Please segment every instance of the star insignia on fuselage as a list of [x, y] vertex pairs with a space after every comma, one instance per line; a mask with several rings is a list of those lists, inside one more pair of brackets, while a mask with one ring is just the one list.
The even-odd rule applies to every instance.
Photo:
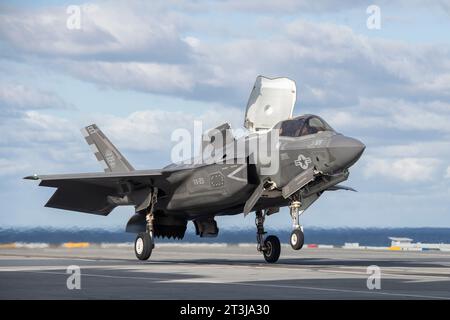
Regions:
[[298, 158], [294, 162], [295, 166], [299, 166], [303, 169], [306, 170], [311, 162], [312, 162], [311, 158], [307, 157], [306, 158], [303, 154], [299, 154]]

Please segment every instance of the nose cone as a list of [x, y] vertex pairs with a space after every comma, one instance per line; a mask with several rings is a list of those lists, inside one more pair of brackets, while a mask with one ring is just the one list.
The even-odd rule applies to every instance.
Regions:
[[330, 141], [329, 148], [331, 154], [335, 159], [332, 166], [336, 169], [343, 169], [348, 168], [354, 164], [359, 159], [363, 152], [365, 148], [364, 144], [358, 140], [348, 137], [341, 135], [337, 135], [331, 138], [333, 139]]

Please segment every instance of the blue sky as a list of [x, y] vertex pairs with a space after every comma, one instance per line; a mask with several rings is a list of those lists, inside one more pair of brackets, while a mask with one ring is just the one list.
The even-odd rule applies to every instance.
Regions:
[[[0, 226], [106, 227], [122, 227], [133, 213], [133, 208], [118, 208], [107, 218], [42, 207], [54, 189], [38, 188], [34, 182], [21, 180], [23, 176], [35, 173], [91, 172], [101, 170], [79, 131], [85, 125], [96, 122], [137, 169], [157, 168], [170, 162], [171, 132], [178, 128], [192, 129], [194, 120], [202, 120], [207, 128], [229, 121], [235, 129], [241, 127], [247, 98], [257, 75], [287, 76], [297, 81], [298, 95], [295, 114], [312, 113], [321, 115], [338, 131], [364, 141], [367, 148], [361, 160], [353, 167], [347, 184], [357, 189], [359, 193], [337, 192], [325, 194], [301, 217], [305, 227], [391, 227], [450, 226], [450, 11], [450, 1], [277, 1], [155, 1], [102, 1], [90, 2], [68, 1], [5, 1], [0, 6], [0, 202]], [[373, 3], [381, 8], [381, 30], [368, 30], [366, 8]], [[81, 30], [69, 30], [66, 26], [68, 5], [79, 5], [81, 9]], [[219, 225], [224, 228], [253, 226], [253, 219], [236, 216], [219, 218]], [[270, 225], [277, 228], [290, 228], [291, 222], [287, 210], [267, 218]]]

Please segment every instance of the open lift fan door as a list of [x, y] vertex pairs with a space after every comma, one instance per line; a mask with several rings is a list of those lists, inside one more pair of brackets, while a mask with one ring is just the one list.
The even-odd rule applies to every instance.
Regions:
[[294, 81], [287, 78], [276, 78], [272, 79], [261, 76], [258, 76], [256, 80], [247, 105], [244, 126], [251, 131], [266, 130], [271, 128], [280, 121], [285, 120], [292, 117], [293, 110], [296, 100], [296, 85]]

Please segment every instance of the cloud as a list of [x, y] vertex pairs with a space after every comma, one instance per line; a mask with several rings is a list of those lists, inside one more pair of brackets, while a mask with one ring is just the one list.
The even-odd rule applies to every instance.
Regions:
[[284, 13], [296, 11], [315, 13], [335, 12], [351, 8], [352, 7], [358, 6], [358, 1], [351, 0], [341, 1], [338, 6], [334, 0], [326, 0], [318, 2], [313, 2], [305, 0], [282, 0], [275, 2], [268, 0], [264, 0], [260, 1], [256, 0], [243, 1], [235, 0], [228, 0], [226, 1], [221, 1], [215, 4], [216, 7], [232, 11], [248, 11], [260, 13], [266, 12], [277, 13], [284, 12]]
[[366, 163], [364, 170], [364, 175], [368, 178], [377, 178], [381, 177], [393, 180], [399, 180], [403, 182], [424, 182], [433, 180], [438, 166], [441, 162], [437, 159], [433, 158], [417, 158], [407, 157], [405, 158], [393, 158], [389, 159], [377, 158], [369, 158]]
[[192, 73], [186, 66], [181, 65], [131, 62], [126, 63], [118, 62], [114, 63], [108, 62], [94, 61], [92, 62], [85, 62], [81, 64], [76, 62], [66, 62], [61, 65], [62, 68], [79, 78], [116, 89], [132, 89], [147, 92], [154, 92], [170, 94], [174, 94], [178, 92], [181, 94], [185, 94], [193, 89], [196, 81]]
[[36, 88], [29, 87], [21, 84], [0, 83], [0, 111], [4, 116], [6, 112], [16, 114], [27, 110], [48, 109], [66, 109], [72, 107], [56, 94]]
[[22, 177], [36, 172], [41, 173], [45, 172], [50, 173], [84, 171], [89, 168], [92, 163], [92, 158], [88, 148], [84, 141], [78, 128], [73, 121], [61, 117], [44, 114], [42, 111], [26, 111], [15, 117], [8, 118], [6, 121], [0, 121], [0, 130], [2, 134], [0, 138], [0, 174], [16, 180]]
[[[357, 33], [347, 26], [325, 23], [320, 24], [298, 19], [286, 24], [286, 31], [289, 40], [297, 42], [292, 44], [296, 60], [305, 61], [305, 65], [322, 70], [318, 79], [320, 84], [327, 86], [329, 82], [336, 88], [345, 90], [346, 94], [368, 96], [383, 92], [384, 95], [395, 96], [406, 93], [415, 96], [419, 94], [423, 95], [431, 93], [448, 97], [450, 93], [450, 85], [445, 82], [448, 72], [450, 58], [448, 47], [440, 45], [412, 45], [404, 42], [368, 37]], [[358, 86], [353, 85], [358, 82]]]
[[[393, 99], [379, 98], [369, 99], [363, 98], [354, 106], [335, 109], [322, 110], [321, 115], [338, 131], [344, 129], [348, 132], [354, 132], [372, 139], [375, 137], [379, 140], [376, 142], [384, 146], [390, 143], [411, 142], [411, 140], [433, 142], [436, 140], [446, 139], [450, 133], [450, 127], [448, 124], [450, 120], [450, 103], [438, 101], [420, 102], [415, 102], [402, 99]], [[435, 149], [428, 148], [423, 154], [437, 153], [434, 150], [444, 150], [449, 147], [449, 144], [444, 142], [445, 148]]]
[[[103, 116], [99, 119], [103, 132], [110, 137], [113, 142], [127, 150], [136, 151], [163, 150], [167, 152], [176, 142], [171, 142], [171, 135], [174, 130], [179, 129], [185, 129], [194, 134], [194, 121], [200, 122], [204, 131], [217, 126], [226, 122], [233, 124], [242, 121], [243, 117], [242, 112], [236, 108], [228, 107], [219, 107], [217, 106], [213, 109], [200, 114], [195, 114], [187, 112], [173, 112], [158, 110], [150, 110], [134, 112], [126, 117], [108, 116]], [[196, 144], [199, 141], [191, 141]], [[192, 136], [192, 138], [202, 138]]]
[[62, 143], [69, 141], [73, 141], [75, 134], [79, 134], [78, 130], [72, 122], [64, 118], [45, 114], [35, 111], [27, 111], [18, 117], [9, 119], [6, 121], [0, 121], [0, 130], [2, 134], [0, 137], [0, 146], [8, 147], [9, 146], [24, 146], [22, 147], [38, 146]]
[[325, 110], [322, 115], [330, 120], [331, 124], [337, 127], [370, 128], [374, 129], [385, 128], [394, 129], [398, 131], [412, 131], [424, 133], [428, 132], [437, 133], [450, 133], [450, 127], [448, 124], [450, 120], [450, 103], [438, 101], [420, 102], [409, 101], [402, 99], [372, 98], [373, 99], [361, 98], [356, 105], [344, 108]]
[[[367, 5], [373, 4], [370, 2], [351, 0], [344, 0], [340, 1], [330, 0], [315, 1], [301, 0], [280, 0], [276, 2], [269, 0], [249, 0], [245, 1], [233, 0], [226, 0], [210, 2], [210, 1], [201, 0], [199, 1], [177, 1], [170, 4], [178, 6], [178, 8], [191, 12], [217, 11], [234, 12], [247, 12], [250, 14], [269, 14], [288, 15], [297, 12], [312, 14], [330, 14], [357, 9], [361, 11], [363, 16], [366, 12]], [[443, 0], [426, 1], [424, 0], [399, 0], [394, 3], [399, 8], [403, 10], [412, 8], [427, 9], [431, 9], [446, 12], [450, 12], [450, 6]], [[379, 0], [375, 3], [381, 7], [392, 6], [392, 1], [383, 0]]]
[[225, 88], [227, 84], [233, 83], [232, 90], [238, 92], [242, 98], [247, 92], [248, 83], [253, 83], [255, 75], [260, 74], [271, 76], [288, 76], [297, 81], [299, 104], [314, 107], [343, 107], [356, 104], [361, 99], [371, 99], [375, 97], [382, 97], [386, 99], [401, 99], [412, 101], [447, 100], [450, 95], [450, 84], [445, 80], [450, 70], [450, 50], [447, 46], [429, 45], [413, 45], [399, 41], [371, 38], [357, 33], [348, 27], [329, 23], [317, 23], [299, 19], [285, 23], [276, 22], [276, 32], [269, 26], [263, 26], [257, 34], [267, 34], [264, 38], [254, 35], [237, 36], [220, 42], [202, 41], [201, 37], [193, 59], [199, 56], [202, 63], [194, 66], [198, 74], [207, 78], [209, 87], [218, 86]]
[[445, 178], [450, 178], [450, 166], [448, 166], [446, 170]]
[[176, 17], [169, 12], [160, 10], [157, 6], [151, 6], [142, 2], [134, 2], [133, 10], [128, 4], [106, 1], [99, 4], [85, 4], [80, 6], [80, 29], [70, 29], [66, 26], [69, 15], [65, 6], [49, 7], [42, 9], [12, 10], [2, 13], [0, 21], [0, 37], [10, 46], [20, 52], [35, 55], [49, 59], [71, 59], [80, 60], [99, 59], [103, 61], [187, 61], [189, 53], [189, 44], [181, 39], [178, 29]]
[[409, 141], [405, 144], [381, 145], [378, 147], [371, 148], [370, 151], [372, 155], [380, 157], [382, 156], [387, 157], [402, 157], [406, 156], [411, 157], [429, 157], [445, 159], [446, 158], [450, 158], [450, 141], [446, 140], [428, 140], [424, 141], [413, 142]]
[[404, 144], [394, 144], [388, 145], [382, 140], [378, 146], [373, 145], [367, 148], [367, 152], [363, 158], [363, 173], [364, 177], [372, 180], [381, 177], [391, 181], [396, 180], [403, 182], [433, 182], [429, 185], [440, 185], [442, 178], [442, 172], [446, 170], [445, 164], [450, 157], [450, 141], [443, 139], [418, 141], [414, 142], [410, 139]]
[[450, 3], [449, 3], [445, 1], [439, 1], [439, 3], [442, 9], [446, 14], [450, 16]]
[[[450, 50], [447, 46], [410, 44], [399, 41], [386, 40], [364, 36], [343, 25], [311, 22], [303, 19], [276, 20], [272, 23], [261, 23], [251, 19], [244, 25], [227, 24], [227, 31], [231, 36], [208, 31], [212, 19], [208, 12], [216, 6], [225, 6], [232, 11], [243, 12], [244, 7], [252, 8], [259, 4], [263, 10], [246, 13], [257, 16], [273, 4], [252, 2], [244, 4], [233, 1], [223, 2], [206, 7], [202, 2], [193, 4], [182, 1], [171, 6], [158, 2], [149, 5], [142, 2], [134, 2], [130, 5], [107, 2], [86, 6], [82, 13], [82, 30], [68, 30], [65, 26], [67, 15], [64, 7], [4, 12], [0, 21], [0, 36], [3, 46], [11, 50], [10, 59], [28, 59], [57, 72], [70, 74], [76, 78], [116, 89], [129, 89], [206, 101], [245, 102], [255, 77], [260, 74], [271, 76], [289, 76], [298, 82], [299, 104], [314, 107], [346, 107], [357, 104], [361, 98], [379, 97], [412, 101], [448, 100], [450, 96]], [[331, 0], [320, 4], [297, 3], [285, 0], [286, 8], [297, 7], [319, 12], [332, 10], [335, 5]], [[349, 1], [335, 10], [357, 6], [356, 2]], [[244, 32], [251, 27], [256, 32]]]
[[29, 165], [21, 163], [18, 163], [18, 161], [11, 160], [2, 158], [0, 158], [0, 176], [5, 176], [14, 175], [20, 172], [24, 172], [24, 171], [29, 169], [30, 167]]

